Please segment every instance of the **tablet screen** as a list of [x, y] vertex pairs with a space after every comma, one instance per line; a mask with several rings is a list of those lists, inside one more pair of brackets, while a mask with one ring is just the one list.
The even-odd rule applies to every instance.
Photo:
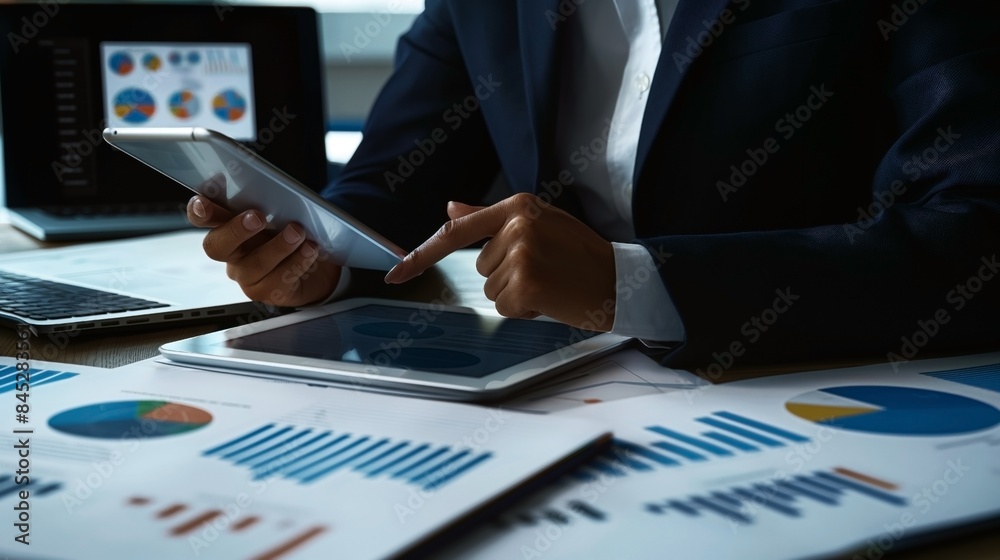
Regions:
[[227, 341], [224, 345], [234, 349], [424, 371], [475, 378], [480, 378], [600, 334], [548, 321], [508, 319], [424, 308], [420, 309], [379, 305], [365, 305], [356, 308]]

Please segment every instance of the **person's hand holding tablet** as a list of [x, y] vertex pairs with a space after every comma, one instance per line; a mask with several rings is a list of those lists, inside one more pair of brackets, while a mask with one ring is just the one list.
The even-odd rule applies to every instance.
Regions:
[[341, 274], [341, 268], [325, 257], [314, 242], [305, 239], [301, 225], [289, 224], [278, 232], [265, 229], [263, 214], [255, 209], [235, 215], [200, 195], [194, 195], [187, 205], [187, 219], [195, 226], [213, 228], [205, 236], [203, 244], [205, 252], [211, 259], [227, 263], [227, 275], [239, 284], [244, 293], [253, 300], [282, 307], [297, 307], [322, 301], [329, 296], [337, 285]]

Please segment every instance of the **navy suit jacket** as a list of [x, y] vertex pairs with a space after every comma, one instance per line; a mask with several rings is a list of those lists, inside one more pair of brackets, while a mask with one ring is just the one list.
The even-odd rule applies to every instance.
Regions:
[[[995, 2], [963, 0], [779, 0], [681, 0], [666, 36], [646, 106], [635, 167], [633, 209], [637, 240], [658, 257], [660, 275], [686, 326], [686, 340], [664, 359], [666, 364], [721, 369], [754, 363], [870, 356], [894, 361], [997, 345], [1000, 332], [1000, 273], [996, 260], [1000, 238], [1000, 39]], [[560, 70], [560, 36], [576, 8], [572, 0], [427, 0], [425, 11], [398, 43], [396, 70], [373, 106], [359, 150], [324, 195], [402, 246], [412, 249], [446, 221], [445, 201], [477, 202], [500, 172], [515, 192], [538, 193], [574, 213], [573, 169], [556, 169], [554, 127]]]

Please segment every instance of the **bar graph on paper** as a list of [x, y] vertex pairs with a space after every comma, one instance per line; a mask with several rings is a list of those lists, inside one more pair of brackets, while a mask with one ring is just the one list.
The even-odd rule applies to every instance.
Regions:
[[20, 484], [16, 478], [12, 475], [4, 475], [0, 477], [0, 500], [7, 498], [15, 499], [20, 491], [29, 491], [31, 497], [35, 498], [47, 496], [59, 490], [63, 487], [62, 483], [44, 480], [36, 476], [26, 477], [29, 482]]
[[[684, 519], [703, 521], [722, 520], [739, 525], [749, 526], [757, 523], [762, 515], [775, 515], [790, 519], [801, 519], [820, 509], [842, 507], [850, 495], [897, 508], [905, 508], [909, 502], [900, 495], [898, 485], [875, 476], [842, 467], [836, 467], [780, 479], [746, 483], [688, 495], [649, 500], [639, 505], [643, 512], [667, 521]], [[564, 507], [552, 504], [530, 510], [514, 511], [500, 517], [493, 523], [502, 529], [519, 526], [532, 527], [544, 522], [560, 525], [569, 525], [579, 521], [603, 523], [613, 520], [611, 513], [601, 510], [597, 504], [572, 499]]]
[[493, 454], [449, 446], [409, 441], [397, 441], [389, 438], [343, 432], [327, 429], [304, 428], [286, 424], [270, 423], [204, 451], [203, 456], [222, 460], [251, 470], [255, 479], [279, 477], [301, 484], [310, 484], [338, 473], [349, 471], [362, 475], [368, 479], [381, 478], [394, 480], [426, 489], [437, 489], [489, 460]]
[[1000, 364], [990, 364], [988, 365], [941, 371], [929, 372], [921, 374], [922, 375], [978, 388], [993, 392], [1000, 393]]
[[789, 518], [803, 518], [809, 509], [809, 504], [830, 507], [840, 507], [848, 494], [854, 494], [895, 507], [905, 507], [908, 501], [896, 493], [897, 485], [879, 478], [842, 467], [837, 467], [826, 471], [818, 471], [785, 479], [740, 485], [698, 495], [647, 502], [644, 507], [647, 512], [660, 516], [673, 514], [693, 518], [705, 516], [718, 516], [732, 522], [744, 525], [752, 525], [760, 511], [767, 511]]
[[[45, 385], [62, 381], [75, 377], [80, 374], [72, 372], [52, 370], [28, 369], [28, 375], [30, 388], [33, 389], [39, 386]], [[2, 394], [15, 391], [16, 387], [23, 382], [23, 378], [19, 380], [16, 375], [20, 372], [13, 366], [8, 366], [4, 367], [0, 367], [0, 394]]]
[[164, 527], [166, 538], [185, 540], [193, 546], [202, 543], [207, 529], [214, 538], [210, 543], [224, 546], [259, 546], [253, 557], [259, 560], [279, 560], [298, 551], [307, 544], [332, 530], [325, 524], [307, 524], [283, 517], [260, 515], [243, 511], [227, 511], [215, 505], [198, 505], [183, 501], [158, 499], [139, 495], [129, 497], [124, 505], [136, 514]]
[[670, 468], [757, 453], [763, 450], [780, 448], [810, 442], [809, 437], [737, 414], [723, 411], [719, 411], [695, 420], [710, 429], [693, 434], [657, 425], [647, 426], [644, 430], [655, 439], [644, 444], [617, 438], [610, 450], [573, 472], [572, 476], [582, 481], [593, 481], [602, 475], [625, 476], [630, 473], [651, 471], [657, 468]]

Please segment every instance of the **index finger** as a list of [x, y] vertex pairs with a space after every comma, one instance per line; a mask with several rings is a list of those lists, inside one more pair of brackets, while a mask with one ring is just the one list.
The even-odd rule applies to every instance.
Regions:
[[455, 251], [468, 246], [482, 239], [493, 236], [501, 230], [507, 219], [507, 211], [502, 202], [462, 217], [447, 222], [430, 238], [410, 253], [386, 275], [385, 282], [391, 284], [403, 283], [419, 275], [445, 257]]

